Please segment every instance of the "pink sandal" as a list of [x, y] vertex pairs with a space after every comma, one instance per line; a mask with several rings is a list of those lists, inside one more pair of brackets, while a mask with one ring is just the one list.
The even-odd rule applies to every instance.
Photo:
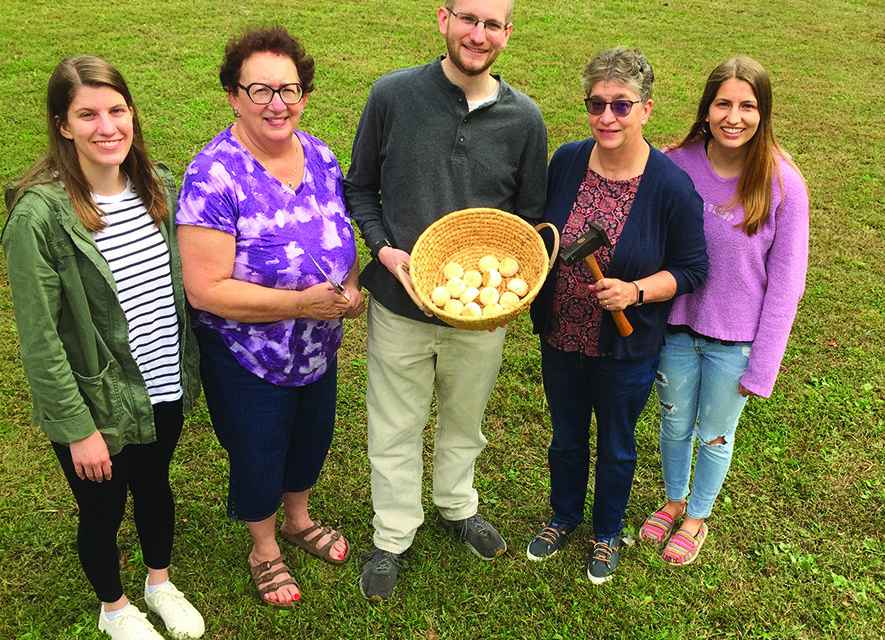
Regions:
[[[639, 536], [641, 540], [653, 540], [660, 544], [668, 537], [674, 527], [677, 519], [664, 511], [663, 507], [646, 518], [641, 528]], [[685, 511], [684, 505], [682, 512], [678, 517], [681, 518]]]
[[707, 523], [703, 523], [697, 533], [693, 536], [686, 531], [681, 529], [671, 537], [663, 553], [662, 559], [672, 565], [678, 565], [682, 566], [690, 564], [696, 560], [700, 550], [704, 543], [708, 533]]

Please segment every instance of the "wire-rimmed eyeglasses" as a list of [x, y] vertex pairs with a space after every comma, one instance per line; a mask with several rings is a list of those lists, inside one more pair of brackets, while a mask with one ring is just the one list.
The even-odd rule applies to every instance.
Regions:
[[633, 106], [642, 101], [618, 100], [608, 102], [595, 98], [585, 98], [584, 103], [589, 114], [596, 116], [602, 115], [604, 113], [606, 106], [610, 106], [614, 116], [619, 117], [626, 117], [631, 113]]
[[503, 33], [508, 26], [495, 20], [481, 20], [474, 15], [462, 12], [457, 13], [446, 7], [446, 10], [465, 28], [472, 30], [481, 23], [487, 33], [497, 35]]

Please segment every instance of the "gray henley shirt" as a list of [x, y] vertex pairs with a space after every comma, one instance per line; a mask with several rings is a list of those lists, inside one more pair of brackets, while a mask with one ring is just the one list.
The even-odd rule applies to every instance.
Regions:
[[359, 280], [382, 305], [396, 313], [420, 321], [442, 324], [438, 319], [426, 317], [411, 300], [399, 282], [376, 257], [379, 249], [388, 244], [409, 253], [420, 234], [431, 224], [451, 211], [472, 207], [491, 207], [514, 213], [534, 224], [542, 220], [546, 194], [547, 133], [540, 111], [532, 100], [497, 77], [500, 85], [497, 99], [469, 111], [465, 93], [444, 75], [441, 56], [431, 63], [388, 73], [374, 83], [355, 135], [351, 165], [343, 184], [347, 206], [374, 258], [363, 270]]

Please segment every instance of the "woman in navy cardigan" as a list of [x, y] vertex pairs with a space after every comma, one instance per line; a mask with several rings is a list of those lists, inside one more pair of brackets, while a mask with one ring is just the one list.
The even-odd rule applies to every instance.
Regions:
[[[695, 290], [704, 280], [708, 266], [702, 220], [703, 203], [687, 175], [641, 136], [652, 110], [653, 70], [638, 50], [615, 49], [598, 53], [586, 66], [582, 80], [592, 139], [564, 144], [554, 155], [548, 170], [548, 200], [545, 220], [559, 228], [563, 247], [567, 247], [596, 223], [604, 229], [612, 245], [594, 252], [605, 278], [596, 282], [583, 260], [569, 267], [557, 263], [531, 309], [534, 331], [540, 335], [543, 379], [554, 432], [548, 454], [551, 477], [551, 520], [528, 544], [527, 556], [534, 561], [550, 557], [583, 520], [590, 466], [589, 433], [592, 413], [596, 412], [597, 450], [593, 512], [594, 543], [587, 569], [588, 578], [597, 585], [610, 580], [619, 560], [620, 533], [636, 465], [635, 426], [652, 388], [672, 298]], [[634, 330], [628, 337], [621, 337], [611, 315], [611, 311], [624, 311]]]

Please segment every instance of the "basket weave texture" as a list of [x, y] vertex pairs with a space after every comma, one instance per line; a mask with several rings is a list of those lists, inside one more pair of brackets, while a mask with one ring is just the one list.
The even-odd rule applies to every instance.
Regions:
[[[417, 240], [410, 255], [409, 273], [415, 292], [426, 308], [442, 321], [456, 328], [475, 330], [488, 330], [509, 323], [528, 307], [540, 290], [548, 272], [550, 260], [543, 240], [537, 231], [518, 216], [494, 208], [470, 208], [450, 213], [430, 225]], [[435, 287], [446, 285], [444, 266], [450, 262], [458, 262], [465, 270], [478, 269], [479, 259], [486, 255], [493, 255], [500, 259], [511, 256], [519, 263], [519, 272], [514, 276], [526, 281], [529, 291], [518, 304], [498, 314], [487, 316], [465, 316], [448, 314], [433, 303], [430, 296]], [[499, 293], [505, 291], [508, 277], [499, 288]]]

